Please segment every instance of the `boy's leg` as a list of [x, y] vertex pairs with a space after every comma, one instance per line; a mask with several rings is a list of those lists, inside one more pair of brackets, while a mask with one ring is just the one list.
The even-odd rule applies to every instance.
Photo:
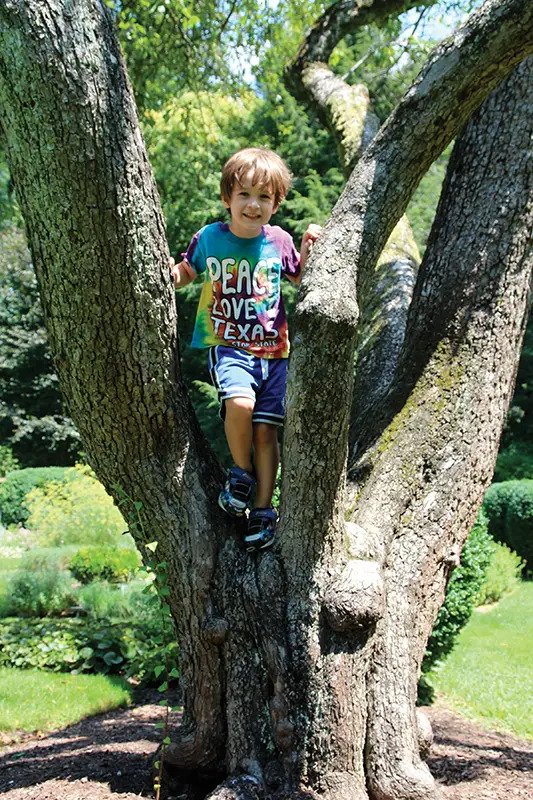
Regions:
[[277, 426], [262, 422], [255, 422], [253, 426], [253, 438], [255, 466], [257, 483], [255, 503], [255, 508], [270, 508], [280, 459]]
[[251, 458], [251, 454], [253, 438], [252, 418], [255, 402], [247, 397], [236, 397], [225, 400], [225, 410], [224, 429], [231, 455], [236, 466], [251, 473], [253, 469]]

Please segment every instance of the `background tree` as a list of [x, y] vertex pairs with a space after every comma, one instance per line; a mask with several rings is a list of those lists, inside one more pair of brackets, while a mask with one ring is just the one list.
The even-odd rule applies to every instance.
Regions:
[[[106, 487], [120, 500], [140, 547], [156, 539], [158, 564], [169, 573], [169, 601], [180, 642], [185, 721], [166, 757], [178, 770], [237, 776], [216, 788], [209, 797], [258, 798], [263, 790], [280, 797], [377, 798], [436, 798], [439, 792], [420, 758], [415, 707], [416, 683], [426, 641], [449, 575], [491, 472], [523, 332], [530, 272], [528, 232], [531, 224], [530, 122], [520, 112], [530, 104], [530, 66], [527, 62], [487, 103], [458, 139], [434, 227], [417, 280], [406, 333], [390, 386], [354, 432], [357, 442], [346, 493], [346, 460], [358, 317], [357, 284], [363, 285], [425, 170], [497, 84], [533, 49], [533, 10], [525, 0], [490, 1], [434, 53], [408, 93], [360, 157], [308, 264], [295, 314], [295, 341], [288, 388], [279, 548], [258, 558], [243, 553], [215, 505], [222, 475], [192, 413], [180, 374], [173, 288], [170, 283], [164, 225], [119, 50], [101, 3], [85, 0], [75, 7], [62, 0], [44, 5], [6, 0], [1, 8], [0, 96], [2, 125], [41, 288], [44, 311], [60, 381], [91, 463]], [[329, 44], [353, 26], [406, 9], [406, 2], [377, 0], [360, 8], [337, 2], [311, 30], [309, 39]]]

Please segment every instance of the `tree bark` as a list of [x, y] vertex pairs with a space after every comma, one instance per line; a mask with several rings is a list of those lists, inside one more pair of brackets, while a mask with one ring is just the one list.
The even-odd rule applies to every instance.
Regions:
[[[41, 288], [47, 324], [61, 384], [95, 471], [125, 510], [140, 548], [157, 539], [156, 560], [168, 572], [169, 600], [180, 644], [186, 721], [167, 751], [167, 762], [179, 770], [223, 780], [211, 798], [336, 798], [435, 798], [439, 794], [419, 757], [414, 698], [419, 663], [458, 545], [463, 540], [491, 469], [506, 402], [510, 394], [525, 311], [530, 265], [531, 185], [530, 120], [521, 110], [531, 103], [529, 65], [492, 98], [459, 144], [417, 289], [400, 365], [393, 384], [362, 430], [356, 503], [346, 523], [345, 476], [357, 314], [355, 265], [363, 277], [373, 266], [424, 167], [458, 128], [503, 71], [490, 65], [504, 50], [506, 70], [531, 46], [532, 11], [519, 0], [480, 12], [453, 45], [448, 43], [362, 157], [308, 265], [298, 308], [288, 394], [280, 536], [275, 551], [256, 556], [244, 553], [215, 503], [222, 474], [200, 432], [180, 376], [175, 307], [162, 218], [122, 60], [105, 10], [99, 0], [4, 1], [0, 6], [0, 116]], [[446, 118], [468, 84], [475, 98]], [[523, 13], [521, 40], [509, 9]], [[408, 122], [406, 109], [415, 109], [423, 131]], [[399, 182], [400, 154], [412, 152]], [[429, 134], [440, 124], [443, 131], [435, 144]], [[472, 185], [482, 204], [471, 206]]]

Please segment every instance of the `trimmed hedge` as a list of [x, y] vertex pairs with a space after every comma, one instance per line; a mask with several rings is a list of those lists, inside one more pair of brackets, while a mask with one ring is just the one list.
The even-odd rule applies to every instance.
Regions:
[[30, 511], [25, 501], [26, 495], [35, 487], [41, 487], [53, 481], [65, 481], [68, 467], [37, 467], [11, 471], [7, 474], [4, 481], [0, 485], [0, 501], [1, 521], [6, 526], [10, 524], [26, 524]]
[[489, 520], [489, 531], [495, 540], [505, 544], [525, 560], [527, 569], [533, 569], [533, 480], [523, 479], [492, 484], [486, 492], [483, 505], [484, 510]]
[[125, 582], [129, 580], [140, 567], [140, 556], [136, 550], [124, 548], [89, 547], [81, 549], [73, 555], [69, 563], [69, 569], [73, 576], [83, 584], [87, 584], [94, 581]]
[[[123, 623], [106, 624], [80, 619], [48, 620], [11, 618], [0, 622], [0, 666], [13, 666], [25, 669], [34, 668], [62, 672], [90, 672], [123, 674], [127, 677], [135, 677], [146, 685], [161, 683], [165, 656], [164, 639], [162, 631], [162, 620], [127, 624]], [[168, 669], [171, 677], [177, 677], [178, 644], [172, 640], [167, 646]]]

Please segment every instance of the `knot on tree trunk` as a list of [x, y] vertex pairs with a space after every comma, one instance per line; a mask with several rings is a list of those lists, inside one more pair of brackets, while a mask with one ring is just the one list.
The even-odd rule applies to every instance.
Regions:
[[433, 732], [430, 721], [426, 714], [425, 714], [420, 708], [416, 708], [416, 712], [417, 734], [420, 756], [424, 760], [428, 759], [433, 740]]
[[346, 632], [370, 628], [382, 617], [384, 610], [384, 588], [380, 564], [375, 561], [369, 561], [358, 559], [352, 559], [346, 565], [342, 573], [331, 582], [327, 589], [324, 601], [324, 608], [328, 624], [335, 632]]
[[216, 645], [222, 645], [227, 638], [229, 627], [228, 621], [224, 618], [220, 617], [208, 617], [204, 624], [204, 630], [207, 640]]

